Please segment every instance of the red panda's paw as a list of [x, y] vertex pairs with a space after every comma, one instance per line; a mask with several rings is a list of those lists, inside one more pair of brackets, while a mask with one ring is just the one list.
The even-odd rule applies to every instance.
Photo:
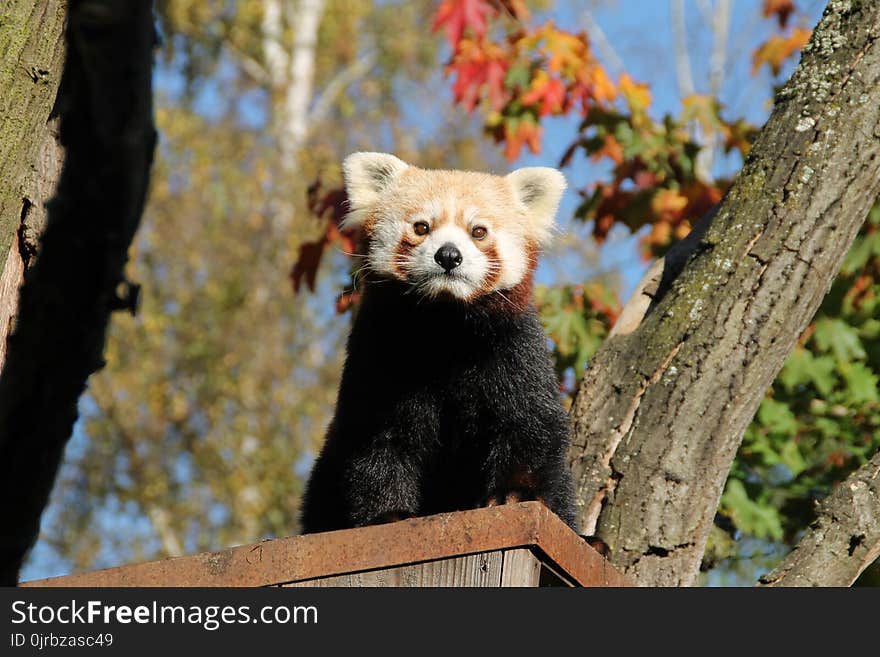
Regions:
[[532, 491], [521, 489], [511, 490], [502, 493], [497, 493], [490, 495], [487, 499], [481, 506], [486, 507], [491, 507], [506, 504], [514, 504], [526, 501], [539, 501], [546, 504], [545, 500], [539, 496], [534, 495]]
[[374, 517], [365, 524], [370, 525], [387, 524], [415, 517], [417, 514], [410, 512], [409, 511], [397, 511], [390, 511], [382, 513]]

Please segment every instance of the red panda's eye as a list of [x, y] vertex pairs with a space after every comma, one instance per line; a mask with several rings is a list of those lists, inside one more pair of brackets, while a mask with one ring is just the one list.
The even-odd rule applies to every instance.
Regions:
[[474, 239], [481, 240], [485, 238], [487, 234], [487, 229], [481, 226], [477, 226], [472, 229], [471, 234]]
[[425, 222], [420, 221], [413, 224], [413, 229], [416, 235], [423, 236], [427, 234], [430, 230], [429, 225]]

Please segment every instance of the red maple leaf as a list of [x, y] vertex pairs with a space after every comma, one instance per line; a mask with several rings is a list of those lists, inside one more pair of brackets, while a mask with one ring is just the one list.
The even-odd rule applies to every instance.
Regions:
[[315, 288], [317, 272], [324, 254], [331, 244], [338, 242], [343, 253], [351, 256], [356, 252], [358, 236], [355, 230], [342, 230], [340, 226], [347, 212], [347, 195], [342, 187], [325, 189], [319, 176], [307, 189], [307, 206], [314, 215], [326, 221], [323, 233], [316, 240], [301, 244], [298, 250], [297, 258], [290, 273], [290, 277], [294, 292], [298, 294], [304, 281], [310, 291], [314, 292]]
[[764, 0], [763, 15], [768, 18], [775, 15], [778, 20], [780, 28], [785, 28], [789, 17], [796, 9], [795, 5], [793, 0]]
[[508, 95], [504, 85], [504, 81], [509, 64], [500, 48], [496, 44], [477, 43], [466, 39], [459, 47], [459, 51], [447, 70], [456, 73], [456, 80], [453, 86], [454, 101], [463, 105], [468, 111], [472, 111], [479, 101], [481, 88], [485, 85], [490, 105], [496, 111], [501, 109], [507, 101]]
[[292, 269], [290, 275], [294, 293], [298, 293], [304, 279], [310, 291], [314, 292], [315, 290], [317, 272], [324, 252], [329, 242], [325, 236], [314, 242], [303, 243], [299, 248], [297, 260]]
[[455, 50], [466, 28], [470, 29], [478, 38], [483, 36], [487, 29], [487, 19], [496, 13], [497, 9], [485, 0], [443, 0], [435, 15], [432, 30], [436, 31], [442, 27], [449, 43]]

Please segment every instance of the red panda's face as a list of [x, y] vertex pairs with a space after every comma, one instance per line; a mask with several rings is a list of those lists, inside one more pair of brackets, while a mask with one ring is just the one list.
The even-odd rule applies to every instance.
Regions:
[[447, 295], [466, 301], [515, 287], [535, 267], [534, 254], [549, 238], [556, 208], [565, 184], [563, 176], [555, 169], [535, 168], [521, 169], [505, 177], [476, 172], [425, 170], [410, 166], [390, 154], [356, 153], [345, 159], [344, 169], [350, 209], [345, 225], [361, 227], [366, 234], [368, 247], [365, 265], [372, 273], [406, 282], [419, 294], [430, 298]]

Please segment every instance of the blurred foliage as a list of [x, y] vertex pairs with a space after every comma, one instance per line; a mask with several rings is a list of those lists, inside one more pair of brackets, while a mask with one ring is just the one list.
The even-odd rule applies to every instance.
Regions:
[[[357, 290], [346, 274], [358, 237], [338, 229], [344, 210], [339, 164], [344, 154], [360, 148], [391, 150], [424, 166], [486, 169], [542, 149], [548, 121], [576, 117], [560, 167], [587, 160], [608, 174], [580, 189], [575, 221], [601, 243], [617, 225], [639, 235], [642, 259], [659, 257], [723, 196], [731, 181], [714, 173], [712, 159], [726, 157], [728, 173], [746, 156], [758, 127], [727, 109], [711, 93], [686, 95], [677, 114], [657, 117], [651, 87], [625, 73], [611, 75], [590, 38], [545, 19], [547, 3], [510, 0], [327, 1], [315, 53], [317, 95], [367, 53], [373, 57], [371, 68], [332, 96], [329, 111], [312, 125], [294, 176], [280, 174], [277, 118], [285, 90], [267, 82], [262, 0], [158, 0], [163, 46], [158, 80], [161, 144], [148, 211], [134, 251], [131, 278], [145, 285], [138, 317], [113, 321], [105, 371], [94, 378], [82, 407], [86, 419], [72, 444], [41, 538], [76, 569], [229, 545], [294, 532], [302, 482], [332, 409], [347, 321], [335, 316], [329, 298], [337, 292], [335, 310], [342, 313], [357, 301]], [[875, 210], [862, 230], [827, 298], [762, 403], [745, 436], [722, 499], [703, 565], [718, 582], [740, 581], [772, 566], [811, 520], [815, 501], [880, 446], [880, 300], [880, 210]], [[552, 344], [562, 391], [569, 396], [621, 309], [615, 286], [606, 278], [578, 284], [539, 285], [534, 298]], [[809, 35], [799, 4], [791, 0], [762, 0], [757, 18], [772, 26], [770, 37], [728, 54], [748, 61], [754, 75], [781, 75]], [[280, 239], [271, 230], [273, 208], [280, 197], [296, 207], [293, 228]], [[443, 84], [460, 111], [437, 113]], [[281, 43], [290, 50], [295, 14], [284, 20]], [[287, 276], [293, 261], [292, 286], [318, 295], [292, 295]], [[430, 135], [422, 129], [430, 114]], [[297, 0], [282, 0], [293, 11]]]

